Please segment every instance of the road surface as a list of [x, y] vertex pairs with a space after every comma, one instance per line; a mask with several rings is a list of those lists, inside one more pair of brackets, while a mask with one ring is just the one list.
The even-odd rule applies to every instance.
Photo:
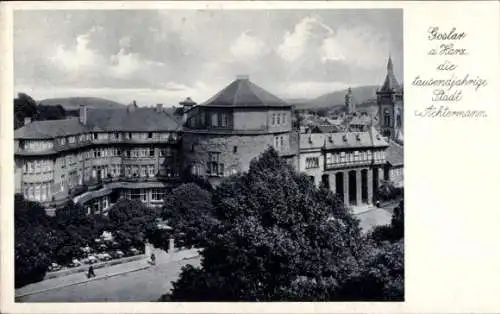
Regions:
[[129, 273], [105, 279], [97, 280], [31, 295], [19, 298], [16, 302], [124, 302], [139, 302], [156, 301], [163, 294], [169, 291], [172, 286], [171, 282], [177, 280], [183, 265], [190, 264], [196, 266], [200, 265], [200, 256], [193, 259], [177, 261], [153, 266], [147, 269]]

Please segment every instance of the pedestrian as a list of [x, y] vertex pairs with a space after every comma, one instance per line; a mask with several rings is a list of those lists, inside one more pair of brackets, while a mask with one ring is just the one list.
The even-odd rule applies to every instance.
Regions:
[[151, 262], [154, 266], [155, 264], [155, 262], [156, 258], [154, 253], [152, 253], [150, 259], [151, 257]]
[[89, 278], [96, 277], [92, 264], [89, 268], [87, 277]]

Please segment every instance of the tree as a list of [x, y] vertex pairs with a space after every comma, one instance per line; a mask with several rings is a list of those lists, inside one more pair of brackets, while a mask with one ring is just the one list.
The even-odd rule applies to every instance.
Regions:
[[122, 244], [123, 249], [132, 246], [142, 247], [146, 239], [146, 236], [155, 229], [155, 223], [156, 215], [154, 211], [146, 206], [139, 200], [133, 200], [121, 199], [109, 210], [108, 214], [110, 225], [110, 229], [113, 233], [117, 241]]
[[213, 209], [210, 192], [193, 183], [190, 183], [181, 185], [173, 190], [165, 199], [162, 213], [162, 217], [174, 230], [174, 236], [176, 240], [186, 246], [204, 246], [207, 235], [211, 232], [211, 228], [217, 223], [212, 215]]
[[394, 209], [391, 220], [391, 224], [383, 226], [376, 226], [369, 236], [369, 237], [378, 242], [388, 241], [393, 242], [401, 240], [404, 236], [404, 200], [401, 200], [398, 207]]
[[16, 194], [14, 206], [15, 220], [15, 284], [16, 288], [31, 283], [39, 281], [43, 279], [50, 264], [52, 251], [51, 252], [52, 244], [55, 239], [54, 235], [49, 227], [49, 220], [42, 206], [38, 203], [25, 200], [22, 195]]
[[351, 300], [354, 298], [365, 301], [404, 301], [404, 248], [403, 239], [392, 243], [386, 241], [379, 243], [369, 243], [365, 245], [364, 255], [360, 260], [361, 267], [359, 273], [351, 277], [348, 281], [342, 288], [338, 296], [338, 300]]
[[18, 97], [14, 99], [14, 128], [16, 129], [23, 126], [25, 117], [35, 117], [37, 113], [37, 105], [35, 100], [28, 95], [24, 93], [18, 93]]
[[202, 268], [185, 267], [178, 281], [174, 283], [172, 294], [168, 297], [173, 301], [226, 301], [327, 300], [335, 299], [341, 288], [351, 277], [359, 272], [362, 253], [362, 239], [358, 222], [329, 190], [316, 188], [305, 175], [299, 175], [279, 157], [276, 151], [271, 148], [251, 163], [248, 173], [230, 178], [217, 187], [212, 197], [214, 218], [220, 221], [206, 240], [207, 245], [202, 252]]
[[100, 215], [88, 215], [82, 206], [69, 201], [65, 206], [57, 209], [56, 214], [53, 220], [53, 227], [54, 231], [57, 235], [57, 243], [54, 249], [53, 259], [60, 264], [66, 264], [72, 261], [72, 259], [81, 257], [83, 253], [80, 248], [93, 244], [94, 239], [98, 237], [106, 228], [106, 224], [100, 219]]

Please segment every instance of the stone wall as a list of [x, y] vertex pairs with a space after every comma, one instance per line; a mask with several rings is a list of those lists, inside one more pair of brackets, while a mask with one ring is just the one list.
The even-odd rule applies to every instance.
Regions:
[[272, 134], [256, 135], [211, 134], [207, 134], [185, 133], [183, 140], [183, 152], [185, 165], [189, 166], [197, 164], [201, 169], [202, 174], [206, 174], [206, 168], [209, 157], [209, 152], [216, 152], [220, 153], [219, 162], [224, 164], [224, 176], [228, 176], [235, 172], [247, 171], [251, 160], [257, 157], [272, 145], [274, 137]]

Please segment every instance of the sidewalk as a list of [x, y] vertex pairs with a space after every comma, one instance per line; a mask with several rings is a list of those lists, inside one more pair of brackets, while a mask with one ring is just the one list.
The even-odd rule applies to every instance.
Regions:
[[[98, 269], [95, 270], [96, 277], [89, 279], [87, 276], [87, 272], [81, 272], [42, 281], [25, 286], [16, 290], [15, 294], [15, 298], [28, 295], [40, 293], [46, 291], [84, 283], [91, 281], [99, 280], [132, 272], [138, 271], [149, 268], [151, 266], [147, 257], [142, 259]], [[159, 249], [155, 249], [154, 252], [156, 256], [157, 265], [161, 265], [180, 260], [198, 257], [199, 251], [195, 249], [178, 251], [169, 254], [164, 251]]]

